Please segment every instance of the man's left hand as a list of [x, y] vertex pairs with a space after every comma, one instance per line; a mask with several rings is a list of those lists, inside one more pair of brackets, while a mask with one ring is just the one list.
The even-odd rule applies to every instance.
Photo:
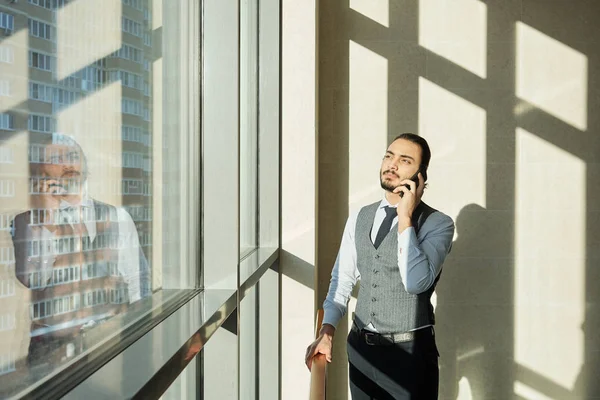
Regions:
[[418, 173], [419, 185], [417, 186], [415, 182], [409, 179], [406, 179], [400, 182], [400, 186], [393, 191], [397, 194], [403, 193], [397, 206], [397, 210], [400, 226], [402, 221], [410, 220], [415, 209], [421, 200], [424, 190], [424, 182], [422, 174]]

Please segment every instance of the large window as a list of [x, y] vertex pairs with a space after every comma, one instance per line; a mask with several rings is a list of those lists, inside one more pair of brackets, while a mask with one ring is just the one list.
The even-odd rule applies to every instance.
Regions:
[[278, 398], [278, 273], [276, 269], [279, 239], [279, 0], [121, 0], [101, 2], [81, 0], [30, 0], [3, 4], [1, 13], [13, 15], [11, 34], [3, 37], [0, 49], [0, 115], [0, 391], [0, 398], [86, 399], [105, 398], [195, 398], [201, 388], [203, 399]]
[[[0, 397], [56, 398], [66, 394], [110, 360], [128, 352], [131, 345], [200, 292], [200, 254], [190, 250], [199, 239], [200, 190], [193, 192], [181, 182], [193, 182], [199, 173], [200, 135], [199, 102], [180, 111], [190, 98], [200, 98], [200, 12], [192, 13], [182, 11], [195, 3], [191, 0], [158, 1], [144, 0], [95, 2], [82, 0], [33, 0], [3, 3], [0, 15], [0, 29], [11, 31], [0, 43], [0, 62], [15, 64], [0, 70], [0, 95], [12, 97], [0, 105], [0, 362]], [[174, 39], [188, 36], [186, 43]]]

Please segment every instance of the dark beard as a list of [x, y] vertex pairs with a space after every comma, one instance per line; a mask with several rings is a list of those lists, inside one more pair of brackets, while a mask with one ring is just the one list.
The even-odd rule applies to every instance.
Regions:
[[389, 192], [393, 192], [394, 189], [396, 189], [396, 186], [394, 186], [390, 183], [386, 181], [385, 181], [383, 176], [385, 173], [380, 175], [380, 184], [382, 188], [383, 189]]

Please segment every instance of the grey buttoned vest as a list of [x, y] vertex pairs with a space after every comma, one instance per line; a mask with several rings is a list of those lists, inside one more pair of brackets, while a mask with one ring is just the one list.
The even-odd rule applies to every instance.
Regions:
[[[397, 225], [396, 223], [377, 249], [373, 246], [370, 235], [375, 215], [380, 203], [378, 202], [362, 208], [357, 216], [355, 239], [357, 258], [357, 265], [361, 278], [360, 287], [354, 321], [359, 328], [363, 328], [371, 322], [379, 333], [406, 332], [427, 325], [434, 324], [434, 318], [433, 307], [430, 300], [439, 276], [432, 287], [420, 294], [409, 294], [404, 287], [398, 266], [398, 244]], [[421, 202], [413, 214], [412, 221], [413, 226], [417, 232], [429, 215], [437, 211]]]

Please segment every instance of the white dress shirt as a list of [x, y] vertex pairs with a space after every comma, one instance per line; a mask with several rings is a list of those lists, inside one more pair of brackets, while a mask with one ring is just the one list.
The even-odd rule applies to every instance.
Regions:
[[[455, 227], [451, 218], [440, 212], [435, 212], [429, 216], [416, 235], [414, 227], [406, 228], [402, 233], [398, 232], [398, 266], [403, 285], [407, 293], [418, 294], [427, 291], [434, 283], [442, 268], [443, 262], [451, 247]], [[355, 232], [357, 219], [360, 209], [349, 216], [344, 230], [340, 247], [333, 270], [329, 291], [323, 306], [324, 310], [323, 324], [329, 324], [336, 327], [339, 321], [347, 313], [347, 304], [349, 300], [354, 286], [360, 277], [357, 265], [357, 258], [355, 240]], [[386, 215], [384, 207], [388, 206], [396, 207], [383, 198], [375, 215], [371, 232], [371, 241], [374, 242], [378, 231]], [[393, 221], [391, 229], [397, 230], [397, 215]], [[373, 331], [377, 331], [377, 327], [370, 323], [366, 328]]]
[[[118, 234], [123, 244], [118, 250], [118, 269], [128, 286], [128, 293], [130, 304], [148, 295], [149, 287], [145, 287], [139, 282], [149, 277], [148, 265], [141, 250], [137, 229], [133, 220], [128, 212], [121, 207], [115, 207], [118, 226]], [[81, 217], [71, 214], [78, 211], [78, 206], [82, 206], [86, 216], [84, 222], [90, 242], [94, 242], [97, 234], [96, 229], [97, 216], [93, 200], [85, 195], [84, 200], [74, 207], [66, 201], [61, 201], [59, 212], [62, 220], [74, 226]], [[43, 227], [41, 234], [41, 239], [49, 240], [55, 238], [56, 234]], [[42, 251], [41, 258], [45, 260], [55, 259], [56, 250], [51, 248], [48, 254]], [[53, 262], [46, 261], [47, 268], [52, 269]], [[73, 211], [69, 212], [70, 207]]]

